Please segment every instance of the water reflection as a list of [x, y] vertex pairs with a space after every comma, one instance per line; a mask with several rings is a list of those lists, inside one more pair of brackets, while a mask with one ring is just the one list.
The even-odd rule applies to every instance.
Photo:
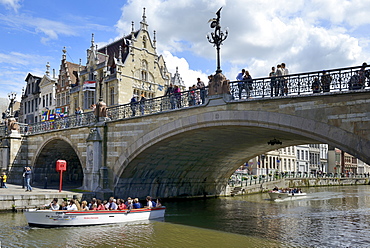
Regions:
[[305, 189], [308, 194], [307, 198], [277, 202], [269, 200], [267, 194], [259, 194], [228, 198], [166, 203], [167, 207], [166, 215], [164, 221], [148, 221], [115, 225], [109, 225], [88, 227], [44, 229], [40, 228], [29, 228], [23, 214], [4, 213], [0, 214], [3, 225], [0, 237], [3, 247], [159, 247], [296, 247], [368, 247], [368, 238], [370, 234], [370, 186], [349, 186], [347, 187], [326, 187]]
[[3, 229], [7, 232], [1, 232], [0, 237], [2, 243], [2, 247], [103, 247], [218, 247], [222, 246], [229, 247], [276, 247], [280, 245], [273, 241], [269, 241], [258, 238], [245, 236], [231, 233], [193, 227], [189, 226], [156, 221], [146, 221], [123, 224], [82, 227], [52, 228], [29, 228], [22, 213], [15, 214], [3, 213], [0, 217], [3, 221], [8, 223], [9, 227]]

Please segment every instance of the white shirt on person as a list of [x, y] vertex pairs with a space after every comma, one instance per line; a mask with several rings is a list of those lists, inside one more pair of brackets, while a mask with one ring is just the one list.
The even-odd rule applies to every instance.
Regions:
[[67, 208], [67, 210], [71, 211], [76, 210], [78, 210], [77, 206], [74, 204], [70, 205], [68, 205]]

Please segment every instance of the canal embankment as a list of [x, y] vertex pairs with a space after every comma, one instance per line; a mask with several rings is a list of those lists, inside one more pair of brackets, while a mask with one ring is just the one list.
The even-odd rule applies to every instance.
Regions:
[[309, 177], [305, 178], [282, 178], [271, 180], [261, 180], [241, 181], [236, 183], [232, 183], [228, 184], [225, 191], [220, 195], [225, 196], [231, 196], [247, 194], [260, 193], [267, 192], [275, 187], [282, 188], [302, 188], [309, 187], [332, 186], [338, 186], [361, 185], [366, 185], [370, 184], [370, 179], [367, 177], [363, 177], [359, 178], [355, 177], [349, 178], [350, 177], [336, 178], [332, 177], [324, 178]]
[[0, 211], [8, 210], [12, 210], [16, 211], [21, 209], [36, 208], [43, 206], [50, 203], [54, 198], [58, 198], [59, 200], [67, 198], [68, 199], [81, 199], [84, 194], [76, 192], [66, 190], [62, 190], [60, 193], [58, 189], [46, 189], [33, 187], [33, 190], [30, 192], [25, 190], [21, 185], [7, 184], [7, 188], [0, 188]]
[[[355, 177], [351, 178], [346, 177], [340, 178], [336, 178], [332, 177], [328, 178], [319, 178], [311, 177], [303, 178], [279, 178], [271, 180], [265, 179], [261, 179], [242, 181], [228, 184], [225, 190], [219, 196], [234, 196], [246, 194], [250, 194], [267, 192], [276, 186], [280, 188], [302, 188], [309, 187], [332, 186], [364, 185], [368, 185], [370, 181], [370, 177], [360, 178]], [[90, 195], [87, 198], [87, 192], [76, 192], [72, 190], [62, 190], [60, 193], [58, 189], [48, 189], [33, 187], [32, 193], [24, 190], [21, 185], [7, 184], [8, 188], [0, 188], [0, 211], [11, 210], [17, 211], [23, 209], [38, 208], [50, 203], [54, 198], [63, 199], [79, 199], [90, 198], [94, 195]]]

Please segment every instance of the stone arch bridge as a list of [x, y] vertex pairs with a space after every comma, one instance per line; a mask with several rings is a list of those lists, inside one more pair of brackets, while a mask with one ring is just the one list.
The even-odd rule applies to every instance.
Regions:
[[[370, 164], [370, 107], [369, 90], [359, 92], [344, 92], [332, 94], [259, 99], [251, 99], [243, 101], [226, 101], [223, 95], [211, 98], [205, 105], [185, 108], [121, 120], [102, 122], [89, 126], [71, 128], [30, 135], [18, 139], [18, 143], [14, 145], [12, 168], [23, 167], [25, 163], [34, 168], [35, 182], [42, 182], [44, 175], [50, 175], [56, 181], [55, 164], [56, 159], [66, 159], [68, 164], [68, 171], [65, 175], [66, 179], [77, 184], [84, 190], [113, 194], [118, 197], [136, 196], [141, 197], [148, 195], [165, 198], [187, 196], [218, 195], [225, 189], [229, 176], [244, 162], [255, 156], [277, 148], [302, 144], [325, 143], [343, 150], [359, 158], [365, 162]], [[271, 146], [266, 143], [274, 138], [282, 141], [282, 145]]]

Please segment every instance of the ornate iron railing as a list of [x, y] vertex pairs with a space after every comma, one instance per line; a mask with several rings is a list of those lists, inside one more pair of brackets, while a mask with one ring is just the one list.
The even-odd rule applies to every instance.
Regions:
[[[8, 129], [7, 125], [3, 124], [1, 124], [0, 127], [0, 138], [7, 136], [10, 134], [11, 134], [11, 130]], [[29, 124], [19, 123], [17, 121], [18, 126], [17, 131], [21, 134], [25, 134], [27, 133], [28, 125]]]
[[[325, 71], [326, 77], [329, 77], [329, 84], [323, 84], [327, 81], [323, 80], [324, 71], [319, 71], [297, 74], [293, 74], [281, 77], [270, 78], [270, 77], [254, 79], [250, 81], [234, 81], [230, 82], [230, 92], [233, 101], [241, 100], [248, 98], [248, 92], [250, 97], [256, 99], [262, 98], [287, 97], [317, 93], [338, 92], [353, 90], [360, 90], [366, 88], [370, 88], [370, 79], [368, 66], [361, 69], [358, 65], [358, 67], [353, 67], [329, 70]], [[200, 98], [201, 92], [198, 90], [194, 91], [190, 90], [175, 94], [148, 99], [144, 103], [137, 102], [133, 104], [130, 103], [107, 108], [107, 117], [105, 121], [111, 121], [140, 116], [183, 108], [200, 106]], [[23, 134], [33, 134], [68, 128], [92, 125], [97, 121], [93, 112], [88, 112], [78, 115], [73, 115], [59, 119], [31, 124], [24, 128]], [[317, 90], [312, 86], [316, 84], [320, 85]], [[203, 94], [207, 95], [207, 88]], [[240, 97], [238, 91], [242, 89]], [[0, 136], [2, 131], [0, 129]]]
[[258, 78], [253, 80], [235, 81], [230, 82], [230, 91], [233, 100], [253, 98], [259, 98], [285, 96], [295, 96], [305, 94], [336, 92], [352, 90], [359, 90], [369, 88], [370, 80], [369, 66], [364, 67], [359, 66], [353, 67], [311, 72], [305, 73], [286, 75], [287, 76]]
[[[166, 111], [189, 107], [199, 106], [201, 103], [200, 90], [195, 91], [186, 91], [168, 96], [157, 97], [151, 99], [147, 99], [143, 102], [130, 103], [107, 108], [107, 116], [106, 121], [112, 121], [151, 114]], [[94, 124], [97, 120], [93, 111], [77, 115], [73, 115], [58, 119], [30, 124], [25, 134], [33, 134], [68, 128], [86, 126]], [[207, 94], [207, 90], [205, 90], [205, 95]]]

